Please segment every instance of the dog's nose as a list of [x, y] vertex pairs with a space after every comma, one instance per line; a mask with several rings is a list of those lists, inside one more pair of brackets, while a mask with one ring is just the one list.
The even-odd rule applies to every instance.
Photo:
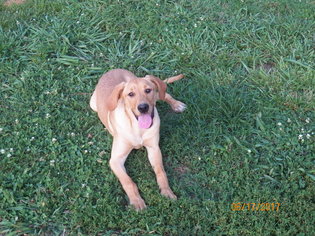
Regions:
[[144, 113], [148, 112], [149, 108], [149, 105], [146, 103], [142, 103], [144, 104], [139, 104], [138, 107], [138, 109], [140, 113]]

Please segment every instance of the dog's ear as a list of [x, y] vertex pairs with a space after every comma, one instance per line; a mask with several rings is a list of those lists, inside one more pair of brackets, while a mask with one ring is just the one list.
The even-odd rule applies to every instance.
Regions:
[[165, 98], [166, 91], [167, 87], [166, 83], [163, 82], [163, 81], [156, 77], [151, 75], [146, 75], [145, 78], [149, 80], [155, 84], [158, 90], [159, 94], [159, 98], [160, 100], [164, 100]]
[[107, 101], [107, 108], [109, 111], [113, 111], [117, 106], [117, 104], [122, 92], [125, 87], [125, 82], [123, 82], [117, 85], [116, 86], [109, 97]]

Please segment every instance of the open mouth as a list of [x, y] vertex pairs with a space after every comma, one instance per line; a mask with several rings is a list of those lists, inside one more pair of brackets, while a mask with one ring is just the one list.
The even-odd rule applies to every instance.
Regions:
[[142, 113], [138, 116], [134, 114], [138, 122], [139, 128], [143, 129], [147, 129], [151, 127], [153, 123], [154, 114], [154, 110], [153, 108], [151, 114], [147, 113]]

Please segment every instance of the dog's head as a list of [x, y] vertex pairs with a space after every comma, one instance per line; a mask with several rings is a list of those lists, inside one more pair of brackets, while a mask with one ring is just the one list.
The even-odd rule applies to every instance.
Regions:
[[154, 112], [154, 108], [156, 101], [160, 99], [163, 100], [165, 97], [166, 89], [167, 87], [165, 83], [158, 78], [150, 75], [145, 76], [147, 77], [134, 79], [128, 82], [123, 82], [117, 85], [112, 92], [107, 103], [108, 107], [108, 110], [113, 111], [117, 106], [119, 99], [122, 99], [124, 104], [125, 108], [130, 110], [138, 121], [139, 127], [146, 129], [151, 127], [153, 120]]

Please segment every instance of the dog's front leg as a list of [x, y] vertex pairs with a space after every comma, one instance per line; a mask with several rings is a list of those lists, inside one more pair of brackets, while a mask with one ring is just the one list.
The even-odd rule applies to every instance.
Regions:
[[148, 153], [148, 157], [151, 164], [156, 175], [157, 182], [159, 186], [162, 195], [169, 198], [173, 199], [177, 199], [176, 195], [173, 193], [169, 186], [168, 180], [163, 166], [162, 155], [160, 149], [158, 145], [153, 145], [155, 146], [146, 146], [147, 151]]
[[126, 160], [128, 155], [132, 149], [132, 147], [131, 147], [122, 140], [115, 138], [114, 138], [112, 147], [111, 158], [109, 163], [112, 170], [119, 180], [129, 199], [130, 203], [130, 204], [134, 206], [136, 210], [141, 210], [145, 208], [146, 208], [145, 202], [144, 201], [141, 197], [139, 193], [138, 189], [136, 185], [128, 175], [124, 166], [124, 164]]

